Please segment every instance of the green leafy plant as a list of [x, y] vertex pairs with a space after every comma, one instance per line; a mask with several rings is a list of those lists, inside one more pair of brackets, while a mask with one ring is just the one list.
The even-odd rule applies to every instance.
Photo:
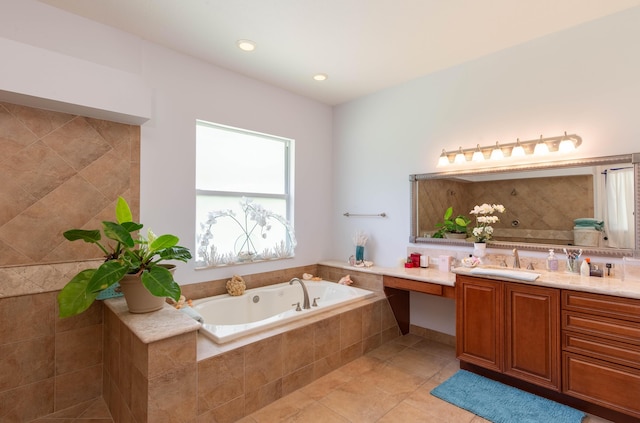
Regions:
[[467, 227], [471, 220], [467, 217], [463, 215], [459, 215], [453, 218], [453, 207], [451, 206], [446, 209], [443, 217], [443, 221], [436, 224], [437, 231], [433, 235], [434, 238], [444, 238], [445, 233], [467, 234]]
[[[60, 317], [68, 317], [82, 313], [95, 301], [99, 293], [119, 281], [126, 275], [139, 275], [142, 283], [151, 294], [158, 297], [169, 297], [178, 301], [181, 294], [180, 286], [174, 281], [172, 273], [167, 269], [172, 265], [162, 264], [167, 260], [177, 260], [186, 262], [193, 257], [187, 248], [177, 245], [180, 238], [169, 234], [158, 236], [148, 229], [146, 238], [141, 235], [134, 238], [134, 233], [142, 229], [144, 225], [132, 221], [132, 214], [126, 201], [119, 196], [116, 207], [116, 222], [103, 221], [102, 231], [96, 230], [71, 229], [62, 234], [69, 241], [81, 240], [96, 245], [105, 255], [105, 262], [95, 269], [87, 269], [80, 272], [69, 281], [58, 295], [59, 313]], [[103, 241], [103, 235], [107, 239]]]

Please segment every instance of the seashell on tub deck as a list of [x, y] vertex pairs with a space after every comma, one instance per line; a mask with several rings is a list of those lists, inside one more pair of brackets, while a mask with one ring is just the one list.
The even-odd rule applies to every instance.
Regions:
[[295, 304], [303, 305], [303, 291], [298, 282], [292, 285], [287, 282], [246, 290], [243, 296], [232, 296], [225, 294], [193, 301], [193, 307], [204, 319], [200, 332], [217, 343], [223, 343], [295, 320], [326, 311], [375, 295], [372, 291], [322, 280], [324, 281], [305, 281], [311, 304], [315, 301], [317, 305], [297, 312]]

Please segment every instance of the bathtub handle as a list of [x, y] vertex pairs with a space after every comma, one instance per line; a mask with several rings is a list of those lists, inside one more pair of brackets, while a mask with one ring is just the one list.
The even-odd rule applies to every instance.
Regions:
[[293, 304], [292, 305], [292, 306], [296, 306], [296, 310], [295, 308], [296, 311], [300, 311], [302, 310], [300, 306], [300, 302], [298, 302]]
[[317, 301], [319, 298], [320, 300], [320, 297], [316, 297], [313, 299], [313, 303], [312, 305], [313, 307], [317, 307], [318, 306]]

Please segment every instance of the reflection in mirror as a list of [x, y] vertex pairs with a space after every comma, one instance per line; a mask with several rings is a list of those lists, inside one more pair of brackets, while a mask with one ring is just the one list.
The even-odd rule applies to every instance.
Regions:
[[[530, 165], [522, 165], [492, 169], [450, 171], [438, 173], [411, 175], [412, 192], [412, 231], [410, 241], [415, 242], [443, 242], [443, 240], [432, 238], [447, 208], [452, 206], [455, 214], [468, 216], [473, 207], [484, 203], [505, 205], [506, 212], [494, 226], [493, 247], [507, 246], [511, 248], [516, 244], [525, 249], [545, 249], [550, 245], [565, 246], [579, 246], [584, 249], [605, 255], [630, 255], [637, 243], [637, 207], [635, 203], [637, 184], [635, 154]], [[465, 241], [445, 241], [455, 243], [462, 243]]]

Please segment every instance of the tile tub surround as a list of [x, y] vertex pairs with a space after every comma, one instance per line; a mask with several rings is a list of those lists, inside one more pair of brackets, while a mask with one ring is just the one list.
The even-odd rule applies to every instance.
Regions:
[[57, 318], [56, 292], [34, 294], [0, 298], [0, 422], [26, 422], [102, 396], [102, 357], [103, 347], [102, 334], [103, 324], [101, 303], [96, 303], [83, 314], [65, 319]]
[[[123, 299], [113, 299], [105, 301], [104, 396], [115, 422], [126, 421], [144, 422], [167, 421], [186, 422], [235, 421], [326, 374], [399, 336], [399, 330], [387, 301], [380, 291], [375, 297], [304, 319], [223, 345], [217, 345], [197, 333], [194, 321], [168, 305], [158, 312], [135, 316], [127, 312]], [[175, 318], [170, 322], [173, 336], [166, 337], [165, 316]], [[162, 312], [162, 320], [151, 315]]]

